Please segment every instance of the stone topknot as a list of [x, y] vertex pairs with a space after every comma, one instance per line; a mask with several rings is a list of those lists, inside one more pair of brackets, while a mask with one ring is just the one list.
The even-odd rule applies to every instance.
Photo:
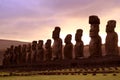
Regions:
[[90, 15], [92, 16], [89, 16], [89, 24], [100, 24], [100, 18], [99, 20], [98, 16], [94, 15]]

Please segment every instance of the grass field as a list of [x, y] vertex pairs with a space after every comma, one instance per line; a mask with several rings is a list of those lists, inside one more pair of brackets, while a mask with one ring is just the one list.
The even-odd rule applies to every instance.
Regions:
[[12, 76], [4, 77], [0, 77], [0, 80], [119, 80], [120, 78], [120, 74], [118, 74], [115, 76], [112, 75], [114, 74], [106, 74], [108, 75], [98, 74], [93, 76], [92, 74], [85, 75], [79, 74], [81, 75], [41, 75], [27, 76]]

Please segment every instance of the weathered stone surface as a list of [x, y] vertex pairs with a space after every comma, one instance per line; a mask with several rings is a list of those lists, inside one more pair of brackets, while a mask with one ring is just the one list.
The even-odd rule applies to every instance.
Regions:
[[53, 60], [60, 59], [62, 59], [62, 40], [59, 36], [60, 32], [60, 27], [55, 27], [54, 31], [53, 32], [52, 37], [54, 40], [52, 51], [53, 53], [53, 57], [52, 55], [53, 59]]
[[85, 56], [83, 54], [84, 44], [82, 40], [81, 39], [83, 31], [82, 29], [79, 29], [76, 31], [75, 38], [76, 43], [74, 48], [75, 58], [78, 59], [80, 59], [78, 58]]
[[106, 38], [105, 47], [106, 53], [108, 56], [112, 56], [117, 55], [119, 54], [118, 43], [118, 36], [116, 32], [114, 30], [116, 26], [116, 21], [114, 20], [110, 20], [107, 22], [106, 29], [107, 34]]
[[71, 43], [72, 35], [70, 34], [68, 34], [65, 38], [64, 42], [66, 43], [64, 47], [64, 58], [67, 59], [73, 59], [73, 44]]
[[51, 40], [49, 38], [45, 44], [45, 59], [46, 61], [50, 61], [52, 58], [52, 53]]

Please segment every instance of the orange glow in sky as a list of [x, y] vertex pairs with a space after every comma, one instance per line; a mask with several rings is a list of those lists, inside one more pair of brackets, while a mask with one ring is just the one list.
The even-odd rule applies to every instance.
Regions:
[[97, 15], [100, 19], [101, 22], [100, 27], [100, 31], [99, 33], [102, 39], [102, 43], [105, 43], [105, 39], [106, 35], [105, 29], [106, 27], [107, 21], [113, 19], [117, 21], [117, 23], [115, 31], [118, 33], [119, 37], [119, 41], [118, 45], [120, 46], [120, 17], [119, 19], [120, 11], [120, 0], [28, 0], [1, 0], [0, 3], [0, 12], [1, 10], [0, 17], [0, 39], [20, 40], [21, 41], [28, 41], [30, 42], [34, 40], [40, 40], [40, 39], [44, 40], [44, 42], [48, 39], [53, 39], [51, 38], [52, 34], [52, 30], [53, 31], [55, 26], [59, 26], [61, 27], [61, 31], [60, 36], [64, 43], [64, 39], [67, 34], [72, 34], [72, 42], [75, 43], [74, 36], [77, 29], [83, 29], [83, 34], [82, 41], [83, 39], [85, 46], [87, 43], [88, 45], [90, 40], [89, 36], [89, 32], [90, 26], [88, 23], [88, 17], [91, 15]]

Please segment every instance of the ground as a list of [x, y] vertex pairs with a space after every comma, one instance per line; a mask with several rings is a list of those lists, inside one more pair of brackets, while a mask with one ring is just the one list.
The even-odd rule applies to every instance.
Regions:
[[120, 73], [115, 76], [112, 75], [114, 74], [105, 74], [107, 75], [102, 74], [92, 75], [93, 74], [81, 75], [83, 74], [77, 75], [40, 75], [26, 76], [14, 76], [4, 77], [0, 77], [0, 80], [119, 80], [120, 78]]

